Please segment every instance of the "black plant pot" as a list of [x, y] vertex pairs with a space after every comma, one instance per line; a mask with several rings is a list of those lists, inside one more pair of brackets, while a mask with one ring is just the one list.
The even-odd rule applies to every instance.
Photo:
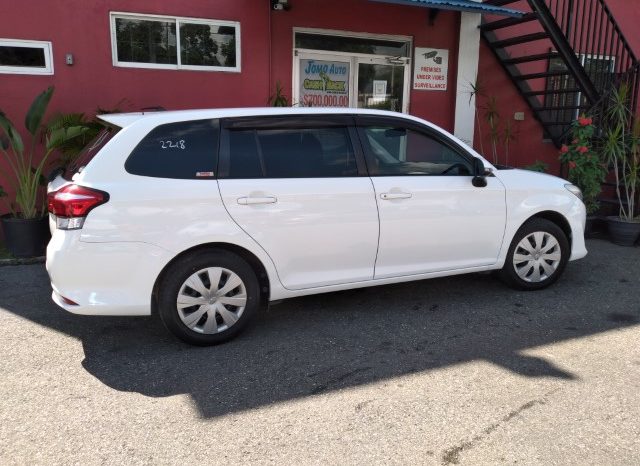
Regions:
[[596, 227], [597, 217], [593, 216], [587, 216], [585, 226], [584, 235], [585, 239], [590, 239], [594, 237], [596, 232]]
[[50, 238], [48, 215], [39, 218], [31, 219], [25, 219], [13, 217], [9, 215], [1, 216], [1, 221], [7, 249], [14, 256], [18, 258], [37, 257], [45, 255], [46, 246]]
[[640, 235], [640, 222], [631, 222], [625, 221], [616, 216], [609, 216], [607, 219], [608, 228], [612, 243], [624, 246], [633, 246]]

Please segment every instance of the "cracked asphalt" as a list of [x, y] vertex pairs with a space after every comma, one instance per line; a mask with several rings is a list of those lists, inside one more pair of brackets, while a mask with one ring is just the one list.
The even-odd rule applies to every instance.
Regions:
[[175, 341], [155, 318], [108, 318], [75, 316], [59, 310], [50, 300], [50, 289], [43, 265], [0, 267], [0, 464], [215, 464], [238, 463], [277, 464], [449, 464], [640, 465], [640, 248], [622, 248], [600, 240], [590, 240], [588, 258], [570, 264], [559, 284], [534, 294], [511, 291], [487, 273], [313, 296], [286, 301], [260, 316], [244, 334], [228, 344], [210, 348], [193, 348]]

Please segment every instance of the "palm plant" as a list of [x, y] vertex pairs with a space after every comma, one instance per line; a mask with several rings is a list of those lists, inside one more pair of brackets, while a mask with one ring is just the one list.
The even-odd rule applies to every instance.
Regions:
[[515, 141], [516, 137], [515, 136], [513, 127], [510, 120], [506, 119], [503, 135], [503, 139], [505, 151], [505, 165], [509, 166], [509, 162], [510, 148], [511, 142]]
[[635, 212], [636, 192], [638, 185], [638, 177], [640, 169], [640, 123], [636, 118], [635, 122], [629, 105], [630, 95], [630, 86], [624, 82], [620, 87], [612, 92], [609, 106], [606, 113], [606, 127], [604, 135], [604, 144], [603, 151], [608, 163], [613, 166], [617, 196], [619, 205], [619, 219], [629, 222], [634, 221]]
[[497, 146], [500, 140], [499, 124], [500, 116], [497, 104], [497, 100], [495, 96], [491, 96], [488, 101], [485, 114], [485, 118], [489, 127], [490, 131], [491, 144], [493, 160], [494, 165], [498, 163], [498, 155]]
[[[84, 113], [55, 113], [48, 121], [42, 134], [44, 138], [51, 137], [54, 133], [74, 127], [87, 129], [76, 137], [61, 141], [56, 147], [59, 153], [59, 157], [55, 159], [56, 166], [66, 170], [77, 158], [87, 145], [91, 141], [97, 136], [104, 126], [95, 119], [87, 119]], [[99, 113], [112, 113], [115, 111], [103, 111]]]
[[276, 87], [275, 94], [271, 95], [268, 100], [268, 104], [273, 107], [288, 107], [289, 103], [287, 98], [283, 91], [282, 85], [281, 85], [280, 81], [276, 81]]
[[50, 156], [54, 150], [70, 141], [83, 135], [88, 130], [83, 126], [71, 126], [58, 128], [50, 132], [44, 139], [44, 153], [39, 157], [37, 153], [41, 147], [43, 127], [42, 122], [48, 106], [54, 91], [54, 87], [50, 87], [35, 98], [26, 114], [25, 121], [25, 126], [30, 136], [29, 147], [25, 148], [22, 138], [11, 121], [6, 116], [4, 112], [0, 111], [0, 136], [4, 133], [5, 137], [0, 142], [0, 152], [5, 160], [8, 170], [0, 172], [15, 194], [14, 203], [9, 204], [11, 216], [26, 219], [33, 219], [41, 215], [44, 210], [44, 206], [38, 204], [43, 183], [43, 170]]

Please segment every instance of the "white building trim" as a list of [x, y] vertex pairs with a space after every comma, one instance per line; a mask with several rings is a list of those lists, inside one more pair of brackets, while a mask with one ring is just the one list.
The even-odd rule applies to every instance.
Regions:
[[473, 146], [474, 137], [476, 100], [472, 92], [472, 84], [476, 83], [478, 73], [480, 44], [480, 31], [478, 27], [481, 21], [481, 14], [462, 12], [461, 17], [458, 62], [454, 133], [457, 137]]

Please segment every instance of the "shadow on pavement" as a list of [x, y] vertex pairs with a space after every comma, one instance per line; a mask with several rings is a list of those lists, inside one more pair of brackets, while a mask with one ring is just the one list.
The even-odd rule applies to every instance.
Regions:
[[79, 339], [85, 352], [83, 367], [105, 385], [121, 391], [130, 391], [153, 397], [190, 394], [203, 417], [212, 417], [278, 402], [476, 360], [485, 360], [524, 376], [570, 379], [578, 377], [542, 359], [521, 354], [529, 348], [638, 324], [640, 313], [637, 297], [640, 273], [639, 249], [620, 248], [601, 241], [591, 241], [589, 258], [570, 264], [563, 279], [551, 289], [533, 293], [511, 291], [489, 275], [470, 275], [306, 297], [286, 301], [260, 316], [246, 332], [229, 344], [208, 348], [189, 347], [174, 340], [155, 318], [110, 318], [75, 316], [58, 309], [51, 301], [47, 275], [42, 265], [0, 268], [0, 306], [16, 315]]

